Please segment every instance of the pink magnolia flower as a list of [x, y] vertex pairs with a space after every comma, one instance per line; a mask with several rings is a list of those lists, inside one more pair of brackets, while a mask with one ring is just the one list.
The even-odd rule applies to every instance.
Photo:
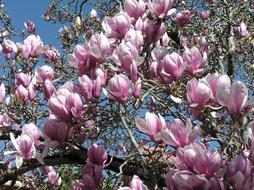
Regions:
[[91, 79], [86, 75], [82, 75], [84, 76], [78, 78], [78, 84], [77, 86], [79, 91], [81, 95], [85, 97], [86, 100], [91, 100], [93, 97], [93, 83]]
[[187, 84], [187, 94], [188, 102], [189, 102], [191, 107], [197, 107], [201, 108], [205, 106], [209, 100], [211, 96], [211, 90], [208, 84], [205, 82], [201, 80], [199, 82], [196, 78], [192, 78]]
[[55, 94], [56, 92], [56, 90], [52, 82], [53, 81], [51, 81], [48, 79], [46, 79], [43, 84], [43, 93], [46, 99], [50, 99], [53, 95], [57, 95]]
[[142, 132], [150, 136], [151, 140], [156, 141], [161, 141], [160, 133], [163, 128], [166, 128], [166, 123], [164, 119], [164, 118], [159, 115], [159, 117], [156, 115], [152, 113], [148, 112], [146, 112], [145, 119], [144, 119], [137, 117], [135, 119], [136, 127]]
[[226, 175], [226, 176], [230, 181], [234, 189], [244, 190], [245, 189], [252, 189], [254, 184], [253, 179], [252, 165], [249, 159], [244, 156], [245, 155], [240, 154], [230, 162], [227, 168]]
[[88, 149], [87, 156], [88, 154], [89, 163], [102, 166], [104, 167], [105, 163], [107, 160], [107, 153], [105, 149], [102, 145], [98, 145], [94, 143], [94, 144], [89, 147]]
[[71, 113], [73, 117], [77, 119], [81, 119], [83, 115], [84, 112], [83, 107], [83, 103], [81, 99], [81, 98], [78, 93], [71, 93], [67, 96], [66, 101], [66, 106], [67, 110]]
[[141, 31], [136, 30], [132, 29], [130, 29], [126, 34], [124, 38], [126, 44], [126, 42], [131, 42], [138, 50], [139, 51], [140, 51], [142, 46], [143, 46], [144, 42], [144, 41]]
[[0, 103], [3, 103], [4, 102], [5, 94], [6, 94], [5, 87], [4, 83], [1, 83], [0, 88]]
[[[16, 140], [15, 138], [11, 132], [10, 137], [12, 142], [14, 146], [17, 151], [18, 155], [22, 156], [23, 159], [27, 160], [32, 158], [35, 154], [36, 150], [34, 146], [34, 144], [33, 137], [25, 133], [22, 133]], [[22, 160], [21, 163], [22, 165]]]
[[28, 91], [23, 85], [19, 85], [15, 92], [15, 96], [20, 100], [18, 101], [25, 102], [29, 99], [29, 97]]
[[228, 88], [231, 84], [230, 79], [227, 75], [223, 75], [216, 72], [217, 73], [211, 74], [209, 73], [204, 79], [209, 85], [212, 91], [212, 98], [216, 100], [215, 97], [216, 99], [216, 94], [218, 89], [221, 88]]
[[[106, 49], [108, 42], [106, 41], [97, 41], [94, 37], [93, 40], [91, 38], [91, 46], [88, 44], [83, 45], [85, 46], [80, 45], [76, 45], [73, 53], [68, 55], [69, 64], [77, 68], [81, 77], [84, 73], [85, 74], [89, 75], [90, 72], [98, 66], [98, 63], [102, 62], [104, 58], [107, 58], [104, 56], [107, 56], [108, 52], [111, 52], [111, 49]], [[101, 35], [100, 38], [104, 38]]]
[[106, 32], [106, 35], [111, 38], [124, 38], [125, 34], [127, 33], [131, 26], [131, 20], [129, 16], [125, 13], [123, 12], [119, 12], [121, 13], [117, 13], [113, 18], [110, 18], [106, 17], [104, 22], [103, 23], [103, 27]]
[[219, 152], [217, 151], [208, 151], [204, 144], [199, 144], [194, 142], [194, 143], [187, 145], [182, 148], [178, 148], [176, 157], [177, 159], [177, 166], [179, 170], [189, 170], [194, 172], [198, 174], [203, 174], [207, 177], [209, 178], [213, 176], [215, 172], [217, 172], [223, 165], [223, 159]]
[[164, 47], [168, 47], [168, 46], [170, 39], [166, 31], [162, 37], [162, 44]]
[[8, 115], [7, 113], [3, 113], [5, 114], [1, 114], [0, 117], [0, 128], [5, 128], [11, 126], [11, 119]]
[[36, 146], [37, 144], [38, 146], [39, 141], [40, 133], [39, 129], [37, 128], [35, 124], [31, 123], [27, 124], [25, 124], [22, 129], [22, 133], [25, 133], [31, 136], [32, 138], [33, 136], [33, 140]]
[[210, 16], [210, 12], [208, 11], [202, 11], [198, 13], [201, 19], [204, 20], [208, 20]]
[[189, 73], [193, 75], [199, 72], [203, 71], [203, 67], [206, 61], [206, 56], [205, 52], [203, 56], [202, 56], [198, 48], [194, 46], [191, 49], [187, 48], [185, 50], [182, 57], [183, 57], [184, 62], [188, 63], [187, 64], [187, 69]]
[[121, 187], [117, 189], [119, 190], [148, 190], [148, 188], [142, 181], [138, 176], [134, 175], [129, 185], [129, 187]]
[[174, 0], [149, 0], [148, 2], [148, 6], [151, 12], [152, 12], [159, 17], [163, 18], [167, 16], [169, 10], [171, 9], [174, 2]]
[[91, 10], [89, 16], [90, 14], [90, 18], [96, 18], [97, 14], [97, 11], [94, 9]]
[[42, 66], [36, 69], [35, 73], [36, 79], [39, 82], [43, 82], [47, 79], [51, 81], [54, 79], [54, 69], [53, 71], [52, 67], [45, 65], [43, 66]]
[[246, 26], [244, 22], [241, 22], [240, 26], [235, 28], [234, 28], [237, 33], [243, 37], [247, 37], [251, 35], [250, 34], [249, 31], [248, 31]]
[[12, 52], [17, 53], [18, 49], [17, 45], [12, 41], [8, 39], [4, 38], [2, 45], [3, 51], [6, 55], [6, 58], [9, 59], [10, 59], [11, 54]]
[[174, 80], [178, 80], [182, 78], [183, 73], [186, 67], [186, 63], [184, 63], [182, 57], [178, 54], [174, 52], [175, 53], [167, 54], [159, 64], [158, 68], [158, 72], [160, 77], [162, 81], [166, 83], [170, 82]]
[[225, 190], [224, 185], [222, 181], [216, 177], [212, 177], [208, 180], [204, 175], [198, 175], [192, 172], [187, 170], [182, 170], [184, 171], [169, 171], [167, 175], [166, 176], [166, 184], [168, 189], [171, 190], [188, 190], [193, 189], [212, 190]]
[[67, 96], [61, 95], [56, 95], [58, 96], [53, 96], [50, 98], [48, 104], [49, 102], [49, 107], [52, 113], [58, 117], [63, 120], [69, 120], [71, 116], [69, 111], [66, 106], [66, 100]]
[[85, 185], [83, 181], [84, 180], [75, 180], [74, 182], [73, 180], [70, 186], [70, 190], [84, 190], [85, 189]]
[[177, 24], [181, 25], [185, 24], [185, 23], [190, 21], [192, 17], [192, 15], [190, 11], [189, 10], [185, 10], [176, 14], [174, 20]]
[[53, 169], [54, 170], [51, 170], [48, 174], [48, 181], [50, 184], [59, 186], [61, 183], [61, 178], [57, 172]]
[[110, 42], [108, 38], [102, 33], [98, 34], [94, 34], [90, 39], [89, 45], [90, 51], [90, 53], [98, 60], [96, 61], [102, 62], [106, 60], [106, 59], [112, 51], [111, 48]]
[[200, 133], [200, 127], [198, 126], [193, 127], [190, 121], [188, 120], [187, 119], [186, 125], [179, 119], [175, 119], [172, 123], [167, 125], [168, 126], [160, 131], [160, 135], [163, 141], [163, 142], [176, 148], [180, 147], [184, 147], [184, 146], [194, 142]]
[[67, 124], [56, 117], [55, 115], [51, 114], [50, 115], [44, 125], [42, 131], [43, 135], [47, 138], [49, 142], [51, 141], [55, 141], [60, 144], [64, 142], [67, 135], [68, 129], [68, 128]]
[[50, 61], [53, 62], [57, 60], [60, 54], [59, 53], [57, 49], [50, 47], [52, 48], [46, 48], [48, 49], [44, 50], [43, 57], [46, 61]]
[[140, 16], [141, 18], [143, 14], [144, 14], [146, 9], [146, 5], [144, 1], [142, 0], [125, 0], [124, 3], [124, 9], [130, 17], [132, 17], [137, 20]]
[[40, 38], [39, 36], [31, 34], [24, 40], [24, 43], [22, 47], [22, 55], [24, 59], [28, 59], [30, 57], [34, 58], [38, 58], [39, 56], [43, 54], [43, 43]]
[[24, 87], [28, 87], [32, 79], [30, 75], [28, 74], [26, 74], [22, 72], [17, 74], [16, 73], [15, 82], [16, 86], [23, 85]]
[[164, 23], [161, 23], [159, 24], [154, 21], [147, 18], [148, 19], [144, 20], [142, 29], [143, 33], [147, 34], [146, 35], [146, 38], [149, 43], [157, 42], [165, 32], [166, 31], [166, 27]]
[[129, 98], [133, 91], [133, 85], [130, 81], [125, 75], [121, 74], [117, 75], [116, 74], [109, 80], [108, 85], [108, 95], [107, 93], [108, 98], [114, 100], [118, 101], [122, 103], [127, 101]]
[[102, 89], [102, 86], [106, 84], [107, 77], [107, 73], [106, 70], [103, 70], [99, 68], [98, 67], [95, 71], [94, 75], [95, 79], [93, 87], [93, 93], [95, 97], [99, 97], [101, 93]]
[[87, 164], [82, 168], [81, 172], [83, 176], [83, 179], [86, 189], [96, 190], [98, 186], [100, 183], [102, 177], [102, 173], [103, 167], [98, 165], [91, 164]]
[[35, 26], [33, 22], [29, 20], [28, 21], [24, 23], [25, 29], [26, 27], [27, 32], [32, 33], [35, 31]]
[[247, 87], [243, 83], [239, 81], [236, 81], [228, 87], [225, 88], [223, 87], [218, 88], [216, 94], [216, 98], [219, 104], [227, 108], [230, 113], [240, 113], [243, 109], [252, 104], [253, 104], [253, 101], [248, 101], [248, 91]]
[[141, 59], [139, 56], [137, 48], [132, 44], [129, 42], [125, 43], [121, 43], [117, 49], [113, 52], [113, 58], [116, 64], [125, 71], [129, 72], [130, 74], [130, 78], [135, 81], [138, 78], [137, 73], [137, 65], [140, 63]]

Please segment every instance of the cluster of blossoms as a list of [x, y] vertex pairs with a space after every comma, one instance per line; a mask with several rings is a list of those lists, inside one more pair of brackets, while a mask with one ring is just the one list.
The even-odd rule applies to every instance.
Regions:
[[[195, 118], [198, 114], [199, 110], [205, 108], [210, 108], [214, 110], [221, 109], [223, 107], [227, 108], [228, 112], [232, 114], [240, 114], [244, 109], [251, 108], [254, 102], [252, 98], [248, 99], [248, 90], [244, 83], [240, 81], [235, 81], [231, 84], [230, 78], [226, 75], [224, 75], [217, 73], [211, 74], [209, 73], [206, 77], [199, 79], [194, 78], [187, 82], [186, 89], [187, 101], [173, 96], [171, 96], [172, 100], [177, 103], [181, 103], [188, 104], [190, 108], [190, 111]], [[219, 115], [218, 113], [214, 115]]]
[[[6, 152], [7, 155], [15, 154], [17, 168], [21, 167], [24, 160], [36, 159], [42, 163], [44, 158], [50, 154], [52, 149], [66, 146], [71, 152], [70, 143], [82, 145], [89, 137], [89, 133], [94, 127], [96, 120], [86, 118], [85, 114], [95, 114], [99, 112], [93, 105], [94, 101], [100, 100], [106, 96], [107, 102], [126, 105], [134, 97], [140, 100], [142, 95], [142, 86], [146, 80], [151, 80], [168, 88], [173, 84], [186, 78], [191, 78], [186, 84], [185, 98], [181, 98], [170, 95], [172, 102], [186, 106], [193, 119], [198, 119], [202, 111], [208, 109], [214, 111], [214, 119], [220, 118], [227, 114], [237, 116], [249, 111], [254, 103], [252, 99], [248, 97], [248, 90], [244, 83], [240, 81], [231, 82], [229, 75], [217, 73], [204, 75], [207, 63], [208, 42], [203, 35], [194, 36], [192, 44], [182, 35], [179, 43], [183, 51], [169, 50], [170, 37], [167, 32], [168, 26], [166, 20], [169, 19], [180, 28], [190, 22], [195, 15], [187, 8], [179, 11], [173, 8], [174, 0], [154, 0], [150, 1], [136, 0], [126, 0], [122, 10], [112, 17], [106, 17], [102, 22], [103, 32], [94, 34], [83, 44], [76, 45], [72, 53], [67, 56], [68, 64], [77, 70], [78, 75], [73, 81], [69, 81], [55, 85], [57, 77], [54, 68], [56, 64], [40, 66], [33, 70], [29, 65], [30, 61], [37, 61], [42, 57], [46, 63], [57, 63], [59, 55], [56, 49], [43, 45], [39, 36], [35, 34], [35, 26], [30, 20], [24, 24], [29, 34], [22, 43], [15, 43], [5, 37], [0, 48], [5, 54], [8, 61], [12, 61], [13, 68], [20, 59], [24, 60], [26, 67], [15, 73], [15, 85], [9, 89], [13, 96], [7, 98], [4, 82], [0, 87], [0, 103], [4, 103], [10, 107], [17, 102], [24, 106], [39, 102], [35, 99], [43, 97], [48, 104], [49, 113], [40, 131], [33, 123], [25, 124], [20, 131], [18, 127], [14, 130], [22, 133], [16, 137], [11, 132], [10, 137], [16, 152]], [[149, 136], [151, 142], [165, 148], [171, 147], [175, 156], [174, 162], [175, 168], [165, 168], [166, 178], [165, 183], [168, 189], [177, 190], [201, 189], [210, 190], [222, 190], [230, 186], [235, 189], [251, 189], [254, 185], [253, 167], [254, 159], [254, 122], [249, 123], [243, 131], [245, 143], [243, 150], [232, 159], [217, 150], [211, 150], [202, 136], [202, 130], [200, 126], [193, 126], [191, 120], [187, 119], [185, 124], [181, 119], [173, 119], [170, 124], [159, 114], [146, 112], [145, 118], [135, 117], [135, 124], [139, 131]], [[93, 144], [87, 150], [87, 161], [81, 170], [82, 178], [71, 183], [70, 189], [98, 189], [103, 176], [103, 170], [107, 168], [108, 154], [102, 145]], [[48, 176], [48, 182], [53, 185], [61, 185], [61, 176], [51, 167], [46, 167], [45, 172]], [[138, 176], [134, 175], [128, 187], [120, 187], [119, 190], [127, 189], [138, 190], [136, 189], [148, 190], [147, 186], [142, 182]], [[15, 121], [11, 114], [3, 113], [0, 117], [0, 128], [11, 129], [11, 123]], [[242, 37], [250, 37], [250, 33], [243, 22], [233, 30]], [[196, 13], [204, 22], [210, 18], [209, 10]], [[90, 19], [96, 19], [97, 13], [93, 9], [90, 14]], [[215, 4], [213, 0], [207, 1], [208, 4]], [[228, 112], [220, 113], [223, 108]], [[154, 111], [157, 107], [153, 105]], [[36, 95], [41, 92], [41, 96]], [[77, 23], [81, 22], [78, 18]]]
[[81, 189], [87, 189], [96, 190], [98, 187], [102, 178], [102, 171], [106, 166], [107, 168], [107, 164], [105, 164], [108, 158], [107, 153], [103, 146], [95, 144], [94, 144], [89, 147], [89, 148], [87, 152], [88, 159], [86, 165], [83, 167], [81, 171], [82, 175], [82, 179], [78, 180], [72, 182], [70, 189], [72, 190]]

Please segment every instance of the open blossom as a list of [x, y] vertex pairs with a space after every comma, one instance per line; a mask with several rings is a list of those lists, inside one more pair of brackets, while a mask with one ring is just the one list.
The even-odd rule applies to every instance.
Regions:
[[194, 172], [197, 174], [203, 174], [207, 177], [209, 178], [213, 176], [215, 172], [217, 172], [223, 165], [223, 159], [219, 152], [215, 150], [215, 151], [208, 151], [204, 144], [199, 144], [194, 142], [194, 143], [187, 145], [182, 148], [178, 148], [177, 151], [177, 163], [176, 163], [179, 170], [189, 170]]
[[24, 43], [22, 47], [22, 55], [24, 59], [28, 59], [30, 57], [34, 58], [38, 58], [43, 52], [43, 43], [40, 38], [39, 36], [31, 34], [24, 40]]
[[90, 38], [89, 45], [90, 54], [96, 58], [98, 60], [96, 61], [102, 62], [106, 60], [106, 59], [112, 51], [111, 48], [109, 39], [102, 33], [98, 34], [95, 34]]
[[146, 5], [144, 1], [142, 0], [125, 0], [124, 3], [124, 9], [130, 17], [132, 17], [136, 19], [137, 19], [143, 15], [145, 11], [146, 7]]
[[46, 48], [48, 49], [44, 50], [43, 57], [46, 61], [52, 61], [52, 62], [56, 61], [59, 55], [59, 53], [57, 49], [50, 47], [52, 48]]
[[224, 185], [222, 181], [216, 177], [212, 177], [209, 179], [207, 178], [203, 175], [196, 174], [188, 170], [176, 171], [174, 171], [170, 170], [166, 176], [166, 185], [169, 190], [189, 190], [193, 189], [212, 190], [225, 190]]
[[253, 101], [248, 101], [248, 91], [247, 87], [243, 83], [239, 81], [235, 81], [234, 83], [229, 86], [225, 87], [226, 88], [222, 87], [218, 88], [216, 94], [216, 98], [219, 104], [227, 108], [230, 113], [240, 113], [243, 109], [252, 104], [253, 104]]
[[137, 73], [137, 63], [138, 65], [141, 60], [140, 60], [137, 48], [132, 44], [129, 42], [125, 43], [121, 43], [117, 49], [116, 48], [113, 54], [113, 58], [115, 62], [119, 67], [125, 71], [129, 72], [130, 76], [131, 79], [135, 81], [138, 78]]
[[187, 64], [187, 69], [190, 74], [192, 74], [192, 75], [197, 73], [203, 71], [203, 68], [206, 61], [206, 56], [205, 52], [203, 56], [202, 57], [201, 53], [197, 47], [193, 46], [191, 49], [187, 48], [185, 50], [182, 57], [183, 57], [184, 62], [188, 63]]
[[142, 46], [143, 46], [144, 42], [144, 41], [141, 31], [136, 30], [132, 29], [130, 29], [126, 34], [124, 38], [125, 42], [131, 42], [138, 50], [139, 51], [140, 51]]
[[54, 79], [54, 69], [53, 71], [52, 67], [45, 65], [43, 66], [42, 66], [36, 69], [35, 73], [36, 79], [39, 82], [43, 82], [47, 79], [51, 81]]
[[142, 132], [150, 136], [150, 138], [154, 141], [161, 141], [160, 132], [163, 128], [166, 128], [166, 123], [164, 119], [164, 118], [159, 115], [159, 117], [156, 115], [152, 113], [148, 112], [147, 111], [144, 119], [140, 118], [139, 117], [135, 118], [136, 127]]
[[108, 85], [108, 94], [107, 94], [109, 99], [115, 100], [121, 102], [121, 103], [127, 101], [130, 97], [133, 91], [133, 85], [130, 81], [125, 75], [121, 74], [117, 75], [116, 74], [109, 80]]
[[252, 189], [254, 184], [253, 177], [252, 165], [249, 159], [247, 158], [242, 154], [240, 154], [230, 162], [227, 168], [226, 175], [226, 176], [230, 181], [234, 189], [244, 190], [247, 189]]
[[211, 74], [209, 73], [204, 79], [207, 83], [208, 85], [209, 83], [210, 88], [212, 91], [212, 97], [215, 101], [216, 99], [216, 94], [218, 89], [221, 88], [226, 88], [230, 86], [231, 84], [231, 83], [230, 79], [228, 75], [223, 75], [216, 72], [217, 73]]
[[52, 96], [49, 100], [49, 107], [52, 113], [58, 117], [58, 118], [64, 120], [62, 121], [67, 121], [73, 117], [77, 119], [81, 117], [83, 109], [83, 105], [80, 96], [76, 93], [73, 82], [67, 81], [64, 85], [60, 86], [56, 94]]
[[106, 17], [104, 23], [103, 22], [103, 27], [106, 32], [106, 35], [111, 38], [124, 38], [125, 34], [127, 33], [131, 26], [131, 20], [129, 16], [125, 13], [123, 12], [119, 12], [121, 13], [117, 13], [113, 18], [110, 18]]
[[12, 142], [19, 155], [22, 156], [23, 159], [27, 160], [32, 158], [35, 154], [36, 148], [35, 150], [34, 144], [33, 137], [32, 137], [26, 133], [23, 133], [15, 139], [15, 138], [11, 132], [10, 137]]
[[188, 121], [187, 120], [186, 125], [179, 119], [175, 119], [172, 123], [167, 125], [167, 127], [161, 130], [160, 135], [164, 143], [176, 147], [183, 147], [188, 144], [193, 143], [200, 133], [200, 127], [198, 126], [193, 127], [190, 121]]
[[182, 57], [178, 54], [174, 52], [170, 54], [167, 54], [159, 64], [158, 69], [159, 75], [162, 81], [166, 83], [175, 80], [180, 80], [186, 67], [186, 63], [184, 63]]
[[187, 94], [188, 102], [189, 102], [191, 107], [204, 107], [209, 100], [211, 96], [211, 90], [208, 84], [201, 80], [198, 81], [196, 78], [192, 78], [187, 84]]
[[163, 18], [167, 16], [168, 11], [171, 9], [174, 2], [174, 0], [151, 0], [153, 1], [149, 1], [148, 5], [150, 10], [159, 17]]
[[79, 94], [77, 93], [71, 93], [67, 96], [66, 101], [66, 106], [67, 110], [71, 113], [73, 117], [77, 119], [81, 119], [83, 115], [83, 103], [81, 98]]
[[12, 52], [17, 53], [18, 49], [17, 45], [12, 41], [6, 38], [4, 38], [2, 45], [3, 51], [6, 55], [6, 58], [9, 59], [10, 59], [11, 54]]

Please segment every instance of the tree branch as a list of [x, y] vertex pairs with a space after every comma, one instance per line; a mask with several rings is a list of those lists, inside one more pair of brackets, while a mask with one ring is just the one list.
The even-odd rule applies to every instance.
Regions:
[[[45, 165], [40, 164], [37, 160], [33, 159], [33, 160], [26, 161], [21, 167], [21, 168], [10, 171], [8, 174], [0, 176], [0, 185], [2, 185], [8, 181], [11, 180], [16, 181], [17, 177], [27, 172], [43, 166], [55, 166], [67, 164], [83, 165], [86, 163], [87, 157], [87, 149], [82, 149], [84, 150], [75, 150], [75, 152], [70, 153], [63, 155], [59, 155], [47, 156], [44, 160]], [[143, 166], [138, 163], [131, 162], [126, 164], [122, 167], [122, 171], [124, 175], [132, 176], [134, 175], [138, 175], [141, 179], [149, 181], [150, 179], [152, 168]], [[108, 156], [107, 162], [112, 162], [104, 169], [107, 169], [113, 171], [117, 173], [120, 172], [120, 167], [124, 162], [125, 160], [116, 157]], [[162, 175], [158, 177], [158, 185], [161, 186], [165, 186], [165, 177]]]

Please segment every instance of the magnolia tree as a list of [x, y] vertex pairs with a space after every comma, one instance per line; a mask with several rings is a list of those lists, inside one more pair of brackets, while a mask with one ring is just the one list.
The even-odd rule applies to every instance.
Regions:
[[[2, 5], [1, 14], [2, 29], [1, 36], [1, 75], [0, 98], [1, 105], [0, 126], [1, 151], [0, 174], [0, 183], [2, 188], [47, 189], [63, 189], [80, 190], [84, 189], [145, 190], [152, 189], [187, 190], [222, 190], [226, 189], [251, 190], [254, 186], [254, 130], [253, 69], [253, 53], [254, 43], [253, 34], [254, 4], [247, 0], [191, 0], [187, 1], [167, 0], [133, 0], [96, 2], [74, 0], [72, 1], [53, 1], [44, 15], [44, 21], [58, 23], [63, 26], [59, 31], [60, 48], [56, 49], [53, 44], [45, 45], [32, 21], [24, 22], [25, 29], [20, 35], [13, 29], [10, 18]], [[89, 3], [94, 8], [87, 12], [85, 7]]]

